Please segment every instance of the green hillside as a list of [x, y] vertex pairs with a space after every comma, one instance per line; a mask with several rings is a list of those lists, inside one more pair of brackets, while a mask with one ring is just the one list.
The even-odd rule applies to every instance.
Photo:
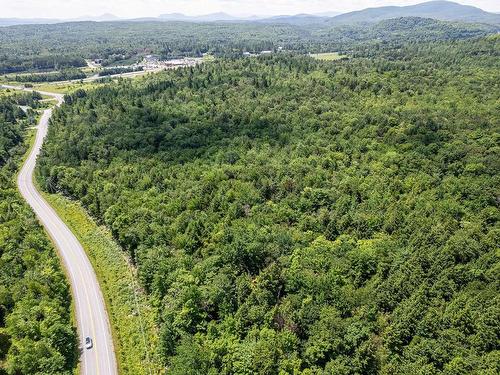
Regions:
[[240, 56], [245, 51], [259, 53], [264, 50], [284, 50], [304, 53], [349, 50], [358, 45], [389, 42], [398, 43], [464, 39], [484, 36], [498, 32], [498, 26], [449, 22], [413, 17], [400, 17], [393, 20], [386, 20], [368, 25], [340, 25], [321, 22], [305, 25], [256, 23], [206, 23], [170, 22], [106, 22], [100, 23], [84, 22], [49, 25], [26, 25], [0, 28], [0, 74], [37, 70], [62, 70], [72, 67], [86, 66], [84, 59], [102, 59], [105, 66], [116, 63], [140, 61], [144, 56], [153, 53], [165, 59], [187, 56], [200, 56], [206, 52], [219, 56], [229, 57]]
[[473, 6], [460, 4], [455, 2], [438, 0], [439, 1], [430, 1], [414, 5], [404, 6], [386, 6], [374, 8], [370, 8], [358, 11], [342, 14], [333, 18], [329, 22], [332, 24], [342, 24], [371, 23], [394, 18], [407, 17], [416, 17], [429, 18], [446, 21], [455, 21], [490, 24], [500, 26], [500, 14], [487, 12], [479, 8]]

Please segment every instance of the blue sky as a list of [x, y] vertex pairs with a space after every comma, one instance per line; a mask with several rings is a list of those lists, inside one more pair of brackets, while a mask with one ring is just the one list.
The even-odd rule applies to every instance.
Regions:
[[[414, 0], [43, 0], [0, 0], [0, 18], [12, 17], [61, 18], [69, 18], [87, 15], [99, 15], [105, 13], [111, 13], [124, 18], [131, 18], [147, 16], [156, 16], [163, 13], [179, 12], [191, 15], [197, 15], [223, 11], [235, 15], [268, 15], [327, 12], [332, 11], [339, 11], [343, 12], [386, 5], [407, 5], [414, 4], [424, 1]], [[476, 6], [488, 11], [500, 12], [500, 0], [457, 0], [456, 2]]]

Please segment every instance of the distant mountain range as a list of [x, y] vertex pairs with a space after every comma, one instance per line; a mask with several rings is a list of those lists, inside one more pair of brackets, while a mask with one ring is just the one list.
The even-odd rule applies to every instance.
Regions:
[[10, 26], [26, 24], [51, 24], [67, 22], [73, 22], [90, 21], [99, 22], [118, 21], [122, 20], [120, 18], [111, 14], [107, 13], [99, 16], [84, 16], [76, 18], [68, 19], [60, 19], [38, 18], [31, 18], [27, 19], [21, 18], [0, 18], [0, 26]]
[[[170, 21], [193, 22], [246, 22], [279, 23], [298, 25], [347, 25], [379, 22], [383, 20], [405, 17], [414, 17], [429, 18], [446, 21], [458, 21], [474, 23], [481, 23], [500, 26], [500, 14], [487, 12], [479, 8], [460, 4], [448, 1], [431, 1], [410, 6], [389, 6], [367, 9], [341, 14], [332, 12], [313, 14], [282, 15], [269, 17], [263, 16], [238, 17], [222, 12], [198, 16], [190, 16], [179, 13], [162, 14], [158, 17], [149, 17], [127, 20], [136, 22], [147, 21], [156, 21], [165, 22]], [[68, 20], [39, 18], [33, 19], [7, 18], [0, 18], [0, 26], [7, 26], [23, 24], [49, 24], [65, 22], [88, 21], [102, 22], [117, 21], [126, 21], [111, 14], [104, 14], [96, 17], [86, 16]]]
[[117, 21], [121, 20], [120, 18], [114, 15], [109, 13], [106, 13], [99, 16], [91, 17], [93, 16], [87, 16], [79, 17], [74, 19], [68, 20], [69, 22], [80, 21], [94, 21], [98, 22], [113, 21]]
[[23, 19], [21, 18], [0, 18], [0, 26], [8, 26], [34, 24], [52, 24], [62, 22], [62, 21], [58, 19], [38, 18]]
[[244, 20], [250, 20], [259, 18], [257, 17], [252, 17], [246, 18], [233, 16], [223, 12], [214, 13], [205, 15], [197, 16], [189, 16], [179, 13], [163, 14], [158, 17], [160, 20], [173, 21], [201, 22], [231, 21]]
[[299, 14], [297, 15], [289, 16], [287, 15], [277, 16], [256, 20], [256, 22], [266, 23], [270, 24], [275, 23], [298, 25], [299, 26], [304, 25], [323, 24], [332, 18], [329, 16], [316, 15], [306, 14]]
[[496, 25], [500, 25], [500, 15], [495, 13], [490, 13], [476, 7], [464, 5], [448, 1], [431, 1], [415, 5], [398, 7], [396, 6], [390, 6], [374, 8], [370, 8], [358, 11], [342, 14], [332, 18], [330, 21], [333, 24], [347, 24], [372, 23], [388, 19], [404, 17], [413, 17], [430, 18], [445, 21], [459, 21], [475, 23], [483, 23]]

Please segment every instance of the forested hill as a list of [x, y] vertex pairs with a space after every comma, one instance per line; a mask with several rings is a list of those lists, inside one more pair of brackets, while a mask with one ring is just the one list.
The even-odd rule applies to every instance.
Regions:
[[81, 201], [93, 216], [106, 225], [135, 262], [141, 283], [151, 295], [160, 315], [161, 353], [170, 374], [491, 374], [498, 372], [500, 307], [498, 269], [499, 221], [499, 124], [500, 40], [498, 36], [472, 41], [431, 43], [370, 50], [370, 60], [362, 56], [343, 61], [325, 62], [287, 54], [249, 59], [223, 59], [191, 69], [171, 71], [139, 81], [123, 81], [91, 91], [77, 91], [55, 115], [38, 169], [40, 181], [49, 191], [58, 191]]
[[460, 4], [455, 2], [438, 0], [439, 1], [429, 1], [418, 4], [407, 6], [386, 6], [361, 10], [342, 14], [332, 18], [328, 22], [332, 24], [372, 23], [378, 21], [402, 17], [417, 17], [430, 18], [438, 20], [453, 21], [462, 21], [476, 23], [485, 23], [500, 26], [500, 14], [487, 12], [479, 8], [473, 6]]
[[41, 96], [34, 94], [6, 95], [0, 90], [0, 374], [73, 374], [78, 360], [76, 331], [71, 324], [70, 306], [71, 302], [69, 287], [66, 281], [54, 249], [31, 211], [18, 194], [14, 181], [14, 176], [19, 160], [26, 149], [23, 142], [27, 127], [34, 125], [34, 112], [30, 110], [27, 116], [17, 105], [21, 104], [36, 107]]
[[200, 56], [204, 53], [211, 53], [220, 56], [240, 56], [245, 51], [259, 53], [264, 50], [277, 50], [281, 48], [299, 53], [322, 52], [349, 50], [366, 43], [373, 44], [417, 42], [460, 39], [483, 36], [497, 32], [498, 26], [447, 22], [415, 17], [401, 17], [368, 25], [331, 25], [320, 23], [305, 25], [254, 23], [198, 23], [176, 22], [111, 22], [107, 23], [77, 22], [52, 25], [28, 25], [0, 28], [0, 74], [32, 70], [62, 69], [85, 66], [84, 58], [95, 58], [102, 59], [104, 65], [116, 63], [123, 64], [141, 60], [145, 55], [153, 53], [165, 58], [174, 58], [186, 56]]

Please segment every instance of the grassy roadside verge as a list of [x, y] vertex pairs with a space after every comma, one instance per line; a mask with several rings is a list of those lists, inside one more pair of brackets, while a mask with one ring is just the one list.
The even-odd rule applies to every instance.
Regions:
[[69, 200], [61, 195], [42, 193], [45, 198], [77, 237], [87, 253], [97, 275], [103, 293], [109, 316], [115, 346], [115, 350], [120, 374], [160, 374], [161, 370], [155, 349], [157, 345], [158, 335], [155, 324], [156, 317], [154, 311], [149, 305], [146, 297], [138, 287], [133, 270], [121, 249], [106, 228], [98, 226], [78, 203]]

